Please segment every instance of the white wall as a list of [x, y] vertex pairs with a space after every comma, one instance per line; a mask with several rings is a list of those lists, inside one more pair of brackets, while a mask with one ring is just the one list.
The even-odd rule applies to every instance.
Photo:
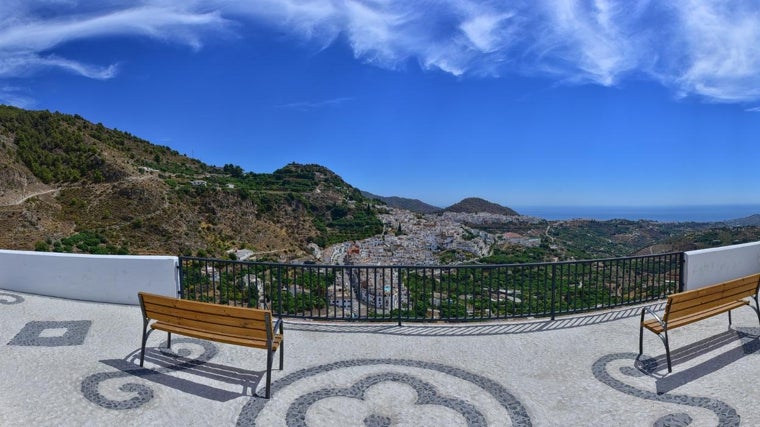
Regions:
[[137, 296], [138, 290], [175, 297], [179, 288], [178, 258], [169, 256], [137, 256], [87, 255], [0, 250], [0, 289], [72, 299], [123, 304], [139, 304]]
[[755, 242], [744, 244], [685, 252], [685, 290], [696, 289], [708, 285], [753, 274], [760, 273], [760, 242]]

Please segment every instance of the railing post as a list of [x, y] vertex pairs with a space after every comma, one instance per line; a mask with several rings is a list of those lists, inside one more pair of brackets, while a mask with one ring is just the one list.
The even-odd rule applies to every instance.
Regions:
[[556, 263], [552, 263], [552, 275], [551, 282], [552, 286], [551, 295], [551, 321], [555, 320], [555, 312], [556, 290]]
[[282, 286], [282, 277], [281, 265], [277, 265], [277, 281], [278, 303], [278, 316], [282, 316], [283, 314], [283, 309]]
[[685, 264], [686, 260], [685, 256], [685, 252], [680, 252], [678, 256], [679, 256], [679, 279], [678, 292], [683, 292], [685, 288], [685, 270], [686, 266]]
[[397, 307], [398, 313], [398, 321], [397, 323], [399, 327], [402, 325], [402, 315], [401, 311], [402, 301], [402, 287], [401, 282], [402, 284], [401, 275], [401, 267], [398, 267], [397, 274], [398, 280], [397, 278], [398, 286], [398, 309]]
[[177, 282], [178, 286], [177, 295], [178, 293], [178, 298], [183, 299], [183, 284], [184, 280], [183, 267], [183, 257], [178, 257], [178, 263], [177, 267], [178, 273], [178, 280]]

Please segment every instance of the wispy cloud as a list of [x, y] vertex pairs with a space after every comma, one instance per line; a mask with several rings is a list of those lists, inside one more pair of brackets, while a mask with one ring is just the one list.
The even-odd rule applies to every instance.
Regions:
[[183, 9], [180, 5], [173, 5], [169, 2], [160, 2], [156, 5], [136, 5], [126, 2], [124, 6], [96, 7], [96, 2], [82, 2], [78, 5], [63, 1], [31, 1], [23, 3], [12, 1], [0, 9], [0, 77], [24, 76], [44, 68], [56, 68], [89, 78], [106, 79], [114, 77], [117, 72], [116, 64], [94, 65], [77, 58], [65, 58], [50, 52], [69, 42], [111, 36], [133, 36], [146, 37], [168, 42], [182, 43], [196, 49], [200, 48], [202, 30], [222, 28], [228, 23], [217, 11], [201, 12]]
[[56, 48], [71, 41], [110, 36], [143, 37], [199, 49], [213, 33], [232, 31], [239, 25], [265, 25], [324, 48], [337, 41], [348, 43], [358, 61], [390, 69], [402, 69], [414, 60], [425, 70], [437, 70], [457, 76], [507, 77], [515, 74], [547, 77], [569, 84], [595, 84], [612, 87], [631, 77], [649, 79], [672, 89], [676, 97], [697, 96], [710, 101], [740, 103], [760, 100], [760, 4], [741, 0], [658, 2], [650, 0], [448, 0], [434, 1], [382, 0], [258, 0], [254, 1], [198, 0], [119, 1], [5, 0], [0, 7], [0, 77], [29, 74], [41, 68], [56, 68], [91, 78], [112, 78], [119, 70], [114, 64], [89, 64], [86, 58], [56, 56]]
[[308, 111], [330, 107], [334, 107], [353, 100], [353, 98], [345, 97], [344, 97], [315, 101], [301, 101], [279, 105], [276, 108], [299, 110], [300, 111]]
[[13, 86], [6, 86], [4, 87], [0, 87], [0, 104], [10, 105], [22, 108], [33, 108], [35, 104], [35, 100], [27, 94], [27, 89]]

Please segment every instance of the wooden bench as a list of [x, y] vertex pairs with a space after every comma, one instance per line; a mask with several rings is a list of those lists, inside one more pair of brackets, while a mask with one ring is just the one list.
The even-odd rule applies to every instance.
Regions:
[[271, 373], [274, 352], [280, 350], [279, 370], [283, 370], [283, 326], [281, 318], [273, 324], [271, 311], [267, 310], [237, 307], [185, 300], [142, 292], [138, 293], [144, 323], [140, 359], [140, 366], [143, 366], [146, 342], [149, 335], [154, 329], [168, 332], [167, 347], [171, 347], [171, 334], [173, 333], [201, 339], [263, 349], [267, 350], [266, 398], [270, 398]]
[[[669, 295], [662, 317], [659, 316], [648, 307], [642, 308], [640, 324], [639, 357], [643, 352], [643, 328], [647, 329], [658, 335], [665, 345], [668, 368], [668, 373], [672, 372], [668, 333], [668, 331], [686, 325], [723, 313], [728, 311], [729, 327], [731, 323], [731, 310], [747, 305], [754, 309], [760, 323], [760, 306], [758, 306], [758, 290], [760, 286], [760, 274], [748, 276], [692, 290]], [[747, 297], [752, 297], [755, 302], [754, 308], [747, 299]], [[645, 313], [649, 313], [653, 317], [645, 320]]]

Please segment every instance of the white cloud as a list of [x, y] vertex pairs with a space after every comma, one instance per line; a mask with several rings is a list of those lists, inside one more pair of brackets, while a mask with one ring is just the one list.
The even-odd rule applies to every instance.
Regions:
[[477, 49], [484, 53], [490, 53], [504, 47], [503, 43], [505, 34], [510, 34], [510, 31], [505, 31], [504, 21], [511, 18], [515, 15], [511, 13], [504, 13], [497, 15], [489, 15], [491, 14], [478, 15], [464, 21], [460, 26], [461, 29], [473, 45]]
[[347, 43], [359, 61], [398, 71], [414, 61], [427, 70], [438, 70], [458, 76], [507, 77], [511, 74], [540, 75], [571, 84], [615, 85], [632, 76], [659, 81], [680, 96], [698, 96], [714, 102], [748, 102], [760, 100], [760, 3], [740, 0], [659, 2], [650, 0], [450, 0], [429, 1], [389, 0], [174, 0], [136, 1], [4, 0], [0, 7], [0, 76], [26, 75], [45, 67], [63, 70], [91, 78], [111, 78], [118, 70], [111, 64], [88, 64], [88, 59], [56, 56], [56, 48], [69, 42], [110, 36], [141, 37], [198, 48], [211, 36], [247, 25], [266, 26], [323, 48], [337, 41]]
[[347, 97], [336, 98], [323, 100], [313, 101], [302, 101], [294, 102], [286, 104], [278, 105], [278, 108], [299, 110], [302, 111], [308, 111], [322, 108], [338, 106], [344, 103], [349, 102], [353, 100], [353, 98]]
[[676, 30], [674, 35], [677, 42], [670, 51], [677, 60], [670, 63], [663, 73], [663, 82], [676, 87], [682, 95], [696, 94], [718, 102], [740, 102], [760, 99], [760, 8], [756, 2], [733, 2], [713, 3], [698, 1], [675, 2]]

